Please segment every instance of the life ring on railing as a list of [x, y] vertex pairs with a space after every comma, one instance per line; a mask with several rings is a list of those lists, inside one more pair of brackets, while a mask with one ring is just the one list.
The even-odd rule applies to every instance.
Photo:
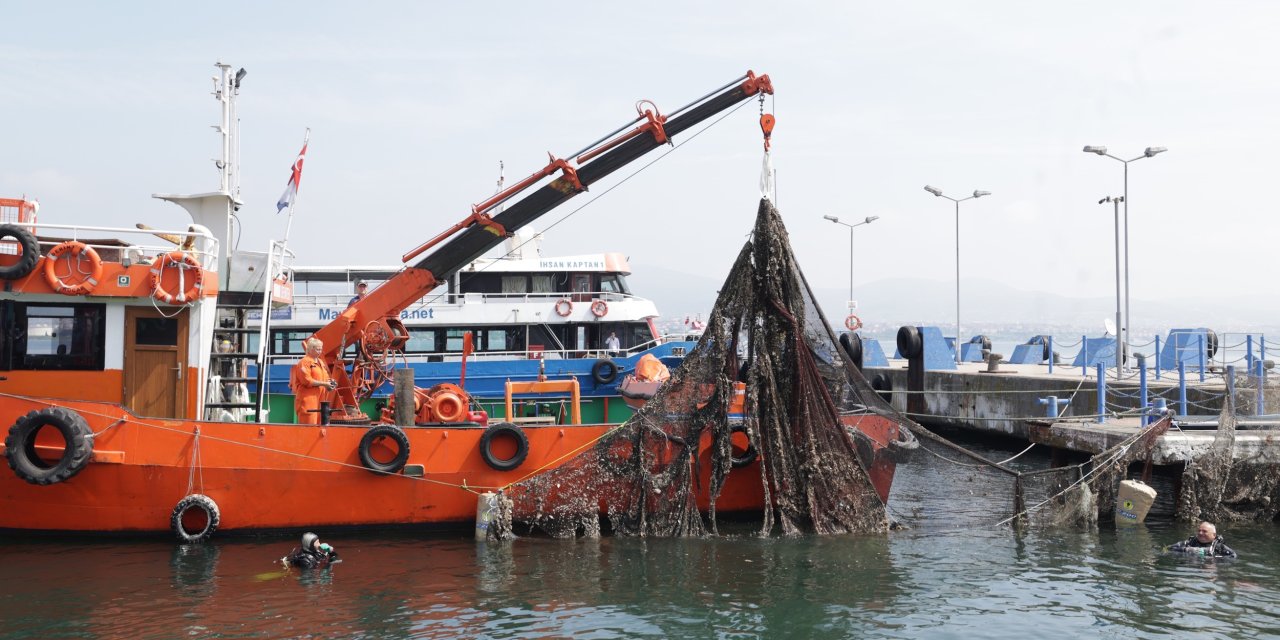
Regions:
[[[82, 416], [72, 410], [61, 407], [52, 407], [41, 410], [32, 411], [21, 417], [11, 426], [5, 439], [6, 455], [10, 467], [19, 478], [31, 484], [47, 485], [65, 481], [81, 471], [88, 463], [91, 457], [94, 435]], [[56, 462], [50, 463], [39, 456], [36, 442], [39, 432], [46, 426], [52, 427], [60, 433], [64, 446], [62, 455]]]
[[[367, 431], [361, 439], [358, 448], [359, 457], [363, 466], [374, 473], [383, 474], [393, 474], [398, 472], [406, 465], [410, 451], [409, 441], [404, 431], [397, 426], [383, 424], [374, 426]], [[394, 441], [398, 449], [394, 457], [390, 460], [385, 462], [377, 460], [372, 454], [371, 449], [375, 441], [388, 438]]]
[[591, 313], [596, 317], [601, 318], [607, 315], [608, 311], [608, 306], [606, 301], [597, 299], [598, 300], [593, 301], [590, 307]]
[[180, 500], [172, 511], [170, 521], [171, 529], [180, 540], [187, 543], [205, 542], [218, 529], [220, 522], [220, 511], [216, 503], [206, 495], [200, 494], [190, 494]]
[[[484, 462], [492, 468], [499, 471], [510, 471], [519, 467], [526, 460], [529, 450], [529, 442], [527, 437], [520, 427], [511, 423], [498, 423], [487, 428], [480, 439], [480, 452]], [[513, 454], [506, 458], [500, 458], [493, 452], [493, 442], [495, 438], [514, 440], [516, 448]]]
[[562, 317], [568, 317], [572, 311], [573, 307], [572, 303], [568, 298], [563, 298], [556, 302], [554, 307], [556, 314]]
[[[171, 304], [176, 302], [182, 304], [193, 301], [199, 296], [203, 289], [203, 271], [199, 263], [191, 254], [181, 251], [173, 251], [159, 257], [155, 262], [150, 270], [150, 278], [152, 289], [152, 296], [158, 300]], [[163, 286], [162, 279], [164, 269], [171, 266], [179, 269], [179, 285], [177, 290], [170, 292]], [[193, 271], [189, 285], [183, 289], [184, 273], [189, 270]]]
[[849, 314], [844, 321], [845, 327], [850, 331], [856, 331], [862, 327], [862, 324], [860, 318], [854, 314]]
[[607, 385], [612, 383], [617, 379], [619, 371], [618, 365], [612, 359], [603, 358], [596, 361], [591, 368], [591, 376], [595, 383], [599, 385]]
[[24, 228], [13, 225], [0, 225], [0, 240], [7, 238], [14, 238], [21, 250], [21, 254], [14, 256], [18, 259], [15, 263], [5, 266], [0, 266], [0, 279], [7, 280], [15, 280], [31, 273], [34, 269], [40, 256], [38, 243], [34, 235]]
[[[95, 250], [82, 242], [72, 240], [63, 242], [55, 246], [46, 254], [43, 271], [47, 284], [58, 293], [66, 295], [84, 295], [90, 293], [98, 284], [102, 276], [103, 268], [101, 259]], [[68, 256], [68, 264], [76, 264], [75, 269], [69, 266], [66, 280], [56, 273], [56, 265], [64, 255]], [[82, 258], [88, 258], [90, 266], [88, 273], [79, 269], [78, 261]], [[76, 284], [68, 284], [67, 280], [77, 276], [84, 277]]]

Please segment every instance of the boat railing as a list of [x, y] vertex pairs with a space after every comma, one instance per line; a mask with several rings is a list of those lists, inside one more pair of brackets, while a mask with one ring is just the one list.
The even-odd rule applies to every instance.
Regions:
[[[648, 300], [634, 295], [611, 292], [538, 292], [536, 293], [472, 293], [426, 296], [421, 302], [409, 309], [432, 305], [458, 307], [475, 304], [520, 303], [540, 303], [553, 304], [562, 299], [578, 297], [604, 300], [608, 302], [638, 300]], [[293, 306], [306, 308], [313, 307], [317, 308], [346, 307], [354, 292], [314, 294], [299, 294], [295, 293]]]
[[[82, 225], [53, 224], [42, 222], [38, 225], [42, 235], [36, 238], [44, 254], [50, 248], [68, 240], [81, 242], [94, 249], [103, 261], [123, 263], [126, 267], [134, 263], [148, 264], [157, 257], [173, 251], [186, 244], [190, 244], [191, 248], [182, 250], [195, 256], [203, 269], [213, 272], [218, 271], [218, 242], [206, 228], [196, 224], [185, 230], [145, 229]], [[108, 239], [92, 237], [95, 232], [105, 232], [122, 236]], [[35, 223], [14, 222], [18, 226], [33, 228]], [[161, 244], [153, 242], [161, 238], [165, 241]]]

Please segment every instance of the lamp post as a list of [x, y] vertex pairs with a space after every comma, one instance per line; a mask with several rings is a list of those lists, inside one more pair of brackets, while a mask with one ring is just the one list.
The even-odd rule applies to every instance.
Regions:
[[849, 302], [853, 302], [854, 260], [853, 228], [867, 224], [879, 219], [879, 216], [868, 216], [863, 221], [852, 224], [840, 221], [838, 217], [829, 215], [822, 216], [831, 222], [845, 226], [850, 229], [850, 269]]
[[[1127, 343], [1131, 336], [1131, 314], [1129, 304], [1130, 299], [1128, 225], [1128, 164], [1141, 159], [1153, 157], [1158, 154], [1167, 151], [1167, 147], [1152, 146], [1145, 149], [1142, 155], [1126, 160], [1108, 153], [1108, 148], [1104, 146], [1087, 145], [1083, 148], [1083, 152], [1104, 156], [1120, 162], [1124, 165], [1124, 191], [1123, 195], [1124, 211], [1124, 313], [1125, 325], [1123, 329], [1123, 336], [1118, 336], [1120, 344], [1127, 347]], [[1127, 348], [1122, 349], [1118, 346], [1117, 361], [1122, 360], [1122, 354], [1127, 353]]]
[[962, 352], [960, 325], [960, 254], [959, 231], [959, 204], [964, 201], [990, 195], [990, 191], [975, 190], [971, 196], [958, 199], [947, 196], [938, 188], [927, 185], [923, 188], [934, 196], [945, 198], [955, 203], [956, 239], [956, 360], [958, 365], [962, 362], [961, 350]]
[[[1120, 332], [1121, 322], [1121, 290], [1120, 247], [1120, 203], [1125, 201], [1125, 196], [1114, 197], [1108, 196], [1098, 201], [1098, 204], [1113, 203], [1114, 210], [1115, 232], [1116, 291], [1116, 298], [1115, 321], [1116, 331]], [[1116, 379], [1120, 378], [1123, 351], [1120, 336], [1117, 336], [1116, 369]]]

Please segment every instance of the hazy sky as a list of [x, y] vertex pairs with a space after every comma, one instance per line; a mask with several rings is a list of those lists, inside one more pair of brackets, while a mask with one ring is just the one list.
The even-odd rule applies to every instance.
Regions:
[[[922, 190], [929, 183], [956, 197], [984, 188], [994, 195], [961, 205], [961, 275], [1076, 296], [1112, 296], [1114, 284], [1113, 212], [1096, 201], [1122, 192], [1122, 164], [1080, 151], [1085, 144], [1107, 145], [1117, 156], [1135, 157], [1148, 145], [1167, 146], [1170, 152], [1130, 165], [1132, 295], [1135, 299], [1195, 297], [1207, 291], [1277, 295], [1273, 185], [1280, 174], [1280, 41], [1275, 38], [1280, 6], [1272, 3], [1112, 2], [954, 2], [478, 3], [376, 2], [42, 3], [4, 2], [5, 36], [0, 38], [1, 195], [38, 197], [43, 219], [110, 225], [185, 226], [181, 208], [149, 198], [152, 193], [200, 193], [216, 189], [217, 104], [209, 94], [216, 60], [248, 69], [241, 99], [244, 248], [262, 248], [286, 226], [274, 209], [307, 126], [313, 131], [291, 241], [305, 264], [386, 264], [461, 217], [493, 191], [500, 159], [511, 182], [544, 166], [547, 151], [567, 155], [629, 120], [642, 97], [670, 111], [751, 69], [773, 77], [778, 203], [811, 284], [825, 289], [849, 286], [849, 232], [822, 217], [881, 218], [855, 231], [858, 284], [901, 275], [951, 282], [955, 275], [954, 206]], [[756, 104], [750, 104], [554, 228], [543, 247], [546, 255], [620, 250], [637, 263], [723, 277], [749, 229], [756, 211], [761, 154]], [[623, 170], [537, 223], [543, 229], [635, 171], [643, 161]]]

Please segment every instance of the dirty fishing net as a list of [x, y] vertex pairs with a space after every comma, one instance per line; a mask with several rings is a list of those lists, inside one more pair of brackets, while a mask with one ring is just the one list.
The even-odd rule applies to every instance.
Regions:
[[595, 536], [606, 526], [615, 534], [642, 536], [694, 536], [718, 533], [718, 514], [752, 512], [761, 516], [761, 535], [884, 531], [888, 526], [885, 505], [873, 476], [887, 495], [894, 451], [914, 442], [903, 418], [875, 393], [838, 344], [801, 273], [778, 212], [767, 199], [761, 201], [754, 229], [721, 289], [705, 333], [674, 374], [631, 419], [560, 466], [504, 489], [495, 534], [500, 536], [538, 531], [554, 537]]
[[1268, 521], [1275, 519], [1280, 508], [1280, 475], [1274, 471], [1277, 461], [1269, 446], [1241, 450], [1236, 447], [1236, 401], [1233, 393], [1227, 393], [1224, 400], [1214, 440], [1208, 452], [1187, 463], [1181, 477], [1182, 489], [1177, 507], [1177, 517], [1182, 520], [1223, 522]]

